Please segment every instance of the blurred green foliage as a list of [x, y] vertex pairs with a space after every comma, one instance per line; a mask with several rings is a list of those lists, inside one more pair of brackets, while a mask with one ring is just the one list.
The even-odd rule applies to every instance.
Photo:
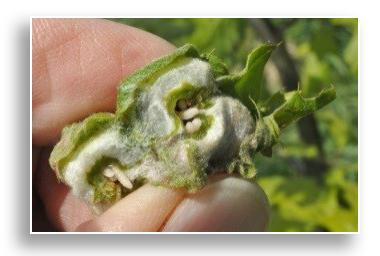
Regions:
[[[270, 19], [270, 22], [276, 30], [281, 32], [282, 39], [298, 71], [300, 88], [305, 96], [310, 96], [331, 84], [337, 88], [337, 100], [315, 114], [328, 170], [317, 175], [310, 175], [302, 168], [306, 161], [319, 161], [318, 148], [302, 141], [296, 125], [290, 126], [282, 136], [280, 145], [276, 146], [272, 158], [257, 156], [256, 161], [259, 173], [257, 181], [267, 193], [272, 209], [270, 231], [357, 231], [358, 227], [358, 57], [358, 19], [335, 19]], [[243, 66], [248, 52], [263, 42], [252, 24], [256, 20], [242, 19], [193, 19], [175, 18], [161, 19], [112, 19], [112, 20], [140, 28], [162, 37], [177, 46], [187, 43], [195, 44], [202, 52], [214, 51], [217, 56], [224, 60], [231, 70], [240, 70]], [[283, 87], [275, 67], [269, 62], [266, 68], [263, 82], [268, 94]]]

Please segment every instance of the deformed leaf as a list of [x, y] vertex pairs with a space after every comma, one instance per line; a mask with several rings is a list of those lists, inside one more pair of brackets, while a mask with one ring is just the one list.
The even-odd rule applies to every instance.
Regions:
[[120, 118], [125, 118], [126, 112], [128, 112], [129, 108], [133, 106], [133, 103], [138, 93], [142, 82], [147, 81], [155, 76], [158, 76], [160, 72], [164, 72], [167, 67], [183, 57], [188, 57], [199, 58], [199, 53], [193, 45], [187, 44], [176, 50], [173, 54], [170, 54], [150, 63], [142, 68], [131, 75], [126, 79], [122, 81], [118, 88], [117, 99], [117, 106], [116, 115]]
[[53, 170], [55, 170], [57, 175], [59, 179], [63, 179], [63, 176], [61, 172], [76, 152], [82, 145], [86, 143], [93, 138], [99, 133], [107, 129], [114, 121], [114, 114], [108, 113], [97, 113], [92, 115], [80, 122], [71, 124], [71, 125], [65, 127], [62, 132], [61, 139], [57, 145], [54, 148], [50, 156], [49, 162]]
[[291, 123], [309, 114], [314, 112], [323, 107], [332, 101], [336, 98], [336, 92], [334, 86], [329, 86], [331, 87], [325, 89], [320, 92], [318, 96], [310, 98], [305, 98], [301, 95], [301, 91], [297, 91], [284, 94], [277, 94], [270, 102], [271, 106], [270, 104], [267, 108], [272, 112], [270, 115], [276, 122], [280, 129], [284, 129], [286, 127]]
[[246, 66], [240, 73], [230, 75], [224, 63], [212, 53], [200, 55], [193, 45], [186, 45], [171, 54], [154, 61], [138, 71], [122, 82], [118, 90], [116, 114], [106, 113], [94, 114], [80, 122], [72, 124], [64, 128], [60, 142], [55, 147], [48, 161], [59, 179], [72, 188], [72, 192], [87, 202], [97, 214], [103, 212], [123, 197], [145, 183], [156, 185], [185, 189], [190, 193], [196, 192], [206, 184], [208, 175], [222, 171], [234, 172], [251, 181], [257, 176], [253, 157], [259, 152], [270, 157], [273, 145], [278, 141], [281, 130], [293, 121], [322, 107], [335, 98], [335, 91], [333, 87], [324, 90], [316, 98], [304, 99], [299, 91], [275, 95], [261, 110], [257, 104], [260, 98], [261, 82], [264, 65], [277, 45], [265, 44], [252, 52], [248, 57]]
[[227, 67], [223, 61], [213, 53], [215, 52], [213, 51], [207, 54], [203, 54], [201, 55], [202, 59], [203, 59], [209, 62], [210, 65], [214, 74], [214, 77], [217, 78], [221, 76], [228, 75], [229, 72], [228, 71]]
[[220, 85], [220, 89], [225, 93], [232, 96], [237, 98], [250, 109], [252, 108], [252, 100], [256, 102], [260, 101], [262, 79], [264, 67], [270, 56], [272, 52], [276, 49], [277, 45], [267, 43], [257, 48], [251, 52], [248, 56], [245, 68], [241, 72], [234, 74], [223, 76], [218, 78], [217, 81]]

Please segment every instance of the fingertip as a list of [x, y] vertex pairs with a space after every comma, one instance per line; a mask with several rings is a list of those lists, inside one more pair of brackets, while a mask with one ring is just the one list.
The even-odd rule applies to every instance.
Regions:
[[162, 230], [168, 232], [179, 232], [184, 231], [191, 232], [195, 231], [208, 232], [249, 232], [265, 231], [268, 225], [270, 212], [267, 198], [264, 192], [257, 184], [235, 177], [229, 177], [215, 181], [199, 192], [186, 198], [180, 203], [171, 216]]

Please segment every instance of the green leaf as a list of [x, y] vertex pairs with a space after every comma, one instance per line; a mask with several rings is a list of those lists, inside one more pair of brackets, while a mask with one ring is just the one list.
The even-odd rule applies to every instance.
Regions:
[[208, 61], [210, 65], [213, 72], [215, 78], [220, 77], [218, 76], [228, 75], [229, 72], [228, 71], [227, 67], [223, 61], [218, 57], [214, 54], [214, 51], [209, 52], [211, 53], [206, 54], [202, 54], [201, 57], [203, 59], [206, 61]]
[[183, 57], [189, 57], [200, 58], [199, 54], [196, 48], [193, 45], [187, 44], [177, 49], [175, 52], [158, 59], [145, 66], [141, 69], [137, 71], [123, 81], [118, 88], [117, 99], [117, 107], [116, 114], [118, 118], [124, 119], [133, 108], [133, 103], [135, 102], [135, 98], [137, 97], [141, 87], [141, 83], [145, 82], [151, 79], [165, 71], [168, 67]]
[[242, 38], [244, 38], [244, 30], [241, 26], [247, 22], [241, 19], [201, 18], [203, 19], [190, 19], [194, 27], [193, 32], [188, 36], [181, 39], [182, 43], [191, 43], [197, 46], [202, 52], [206, 52], [215, 49], [216, 54], [229, 64], [233, 64], [230, 56], [236, 57], [236, 51], [241, 45]]
[[[279, 232], [298, 231], [315, 231], [321, 227], [329, 231], [342, 232], [353, 232], [357, 231], [358, 225], [357, 221], [358, 219], [357, 214], [358, 210], [357, 203], [357, 184], [350, 182], [341, 182], [343, 177], [339, 177], [340, 184], [320, 184], [310, 177], [287, 177], [276, 175], [257, 179], [259, 183], [267, 193], [272, 208], [270, 230]], [[345, 207], [342, 207], [338, 191], [340, 191], [345, 200]], [[339, 170], [330, 170], [328, 176], [335, 175], [339, 175]]]
[[305, 98], [301, 95], [301, 91], [297, 91], [284, 94], [280, 93], [276, 94], [269, 100], [264, 108], [266, 113], [274, 111], [263, 119], [269, 118], [274, 120], [277, 124], [280, 129], [284, 129], [286, 127], [291, 123], [307, 115], [316, 111], [326, 105], [332, 101], [336, 98], [336, 92], [334, 86], [329, 87], [320, 92], [318, 96], [311, 98]]
[[272, 52], [276, 49], [277, 45], [268, 43], [261, 46], [251, 52], [248, 57], [245, 68], [241, 72], [234, 74], [223, 76], [218, 78], [217, 81], [220, 86], [220, 89], [225, 93], [239, 99], [244, 104], [252, 111], [255, 111], [252, 101], [258, 102], [260, 100], [261, 92], [261, 86], [263, 74], [264, 67], [270, 56]]
[[286, 98], [290, 98], [294, 93], [295, 92], [285, 92], [279, 91], [271, 96], [264, 104], [261, 104], [260, 109], [260, 113], [264, 116], [266, 116], [270, 114], [286, 102]]
[[358, 30], [357, 25], [356, 25], [350, 40], [343, 53], [344, 60], [348, 63], [349, 67], [350, 68], [353, 75], [357, 78], [358, 70]]
[[329, 54], [333, 54], [337, 52], [338, 46], [338, 42], [335, 36], [334, 35], [335, 31], [333, 27], [332, 26], [321, 23], [317, 30], [313, 32], [310, 44], [312, 51], [316, 53], [316, 54], [321, 60]]

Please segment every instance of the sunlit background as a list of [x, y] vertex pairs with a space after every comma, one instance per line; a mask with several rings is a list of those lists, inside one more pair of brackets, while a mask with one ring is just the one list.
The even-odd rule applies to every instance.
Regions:
[[282, 42], [281, 46], [275, 51], [265, 69], [263, 98], [279, 90], [294, 90], [299, 86], [305, 96], [312, 96], [322, 89], [332, 84], [337, 88], [337, 98], [332, 104], [286, 129], [281, 138], [281, 143], [275, 147], [272, 158], [260, 156], [256, 157], [258, 173], [257, 180], [267, 194], [272, 207], [270, 231], [357, 231], [358, 223], [358, 50], [358, 28], [357, 19], [191, 19], [177, 18], [175, 19], [111, 19], [111, 20], [137, 27], [157, 35], [178, 46], [188, 43], [196, 45], [201, 52], [213, 51], [223, 59], [231, 70], [240, 70], [244, 65], [248, 53], [263, 42]]

